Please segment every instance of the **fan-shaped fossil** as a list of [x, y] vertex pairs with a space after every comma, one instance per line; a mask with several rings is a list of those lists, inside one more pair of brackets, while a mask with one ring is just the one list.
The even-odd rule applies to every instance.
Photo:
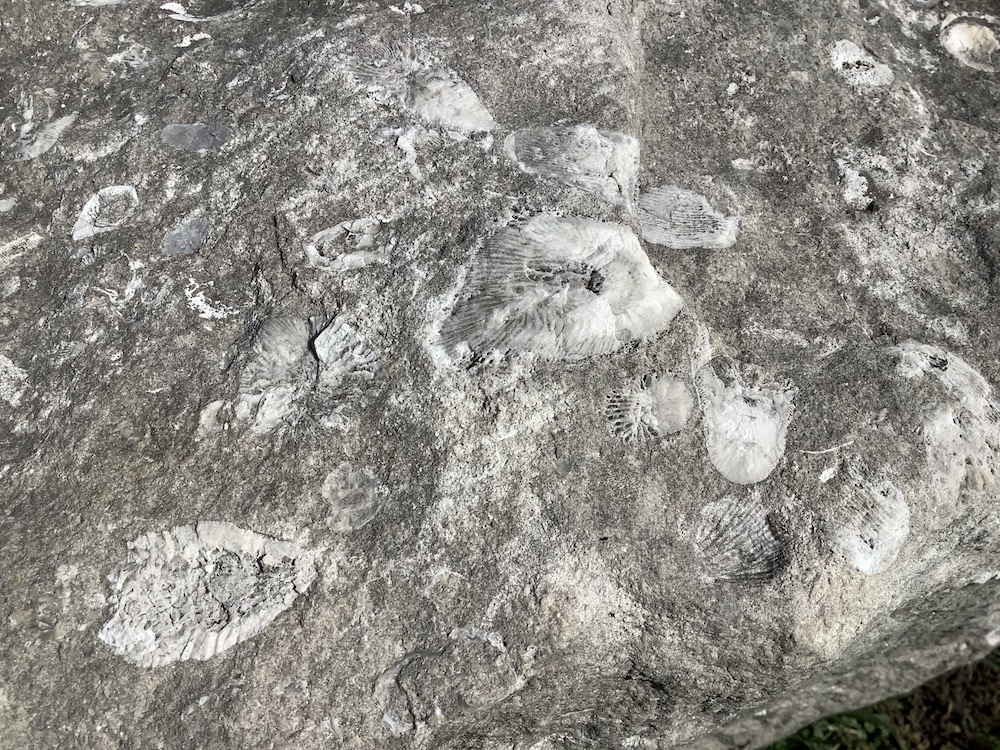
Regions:
[[180, 222], [164, 234], [162, 246], [162, 252], [166, 255], [190, 255], [198, 252], [203, 246], [207, 239], [210, 227], [208, 221], [200, 217], [190, 217]]
[[116, 229], [126, 222], [139, 206], [139, 201], [135, 188], [131, 186], [119, 185], [103, 188], [89, 198], [85, 204], [72, 230], [72, 239], [79, 240]]
[[1000, 72], [1000, 20], [991, 16], [981, 16], [949, 14], [943, 21], [939, 37], [943, 47], [962, 64], [977, 70], [993, 73]]
[[694, 539], [696, 553], [708, 577], [714, 580], [743, 581], [767, 579], [773, 577], [788, 559], [785, 539], [774, 519], [756, 496], [742, 501], [730, 496], [708, 504], [703, 508]]
[[718, 377], [709, 365], [702, 368], [697, 375], [698, 392], [703, 410], [708, 454], [713, 465], [727, 479], [742, 485], [763, 481], [771, 474], [784, 453], [787, 429], [792, 417], [795, 389], [789, 384], [775, 384], [745, 385], [737, 373], [733, 373], [733, 382], [727, 386]]
[[631, 230], [623, 226], [588, 219], [540, 214], [517, 226], [507, 227], [489, 239], [473, 263], [462, 294], [441, 331], [441, 343], [453, 350], [464, 345], [480, 355], [506, 351], [529, 352], [546, 359], [576, 359], [613, 352], [629, 341], [648, 338], [666, 329], [683, 304], [675, 291], [656, 273]]
[[841, 497], [842, 503], [837, 509], [828, 534], [831, 545], [851, 566], [863, 573], [871, 575], [887, 570], [895, 560], [909, 533], [909, 508], [903, 493], [890, 481], [871, 482], [857, 466], [851, 466]]
[[524, 172], [579, 187], [615, 204], [631, 204], [636, 190], [639, 159], [639, 143], [636, 138], [614, 131], [598, 130], [591, 126], [579, 125], [571, 127], [536, 127], [517, 130], [505, 139], [504, 150], [508, 157]]
[[205, 660], [259, 633], [311, 586], [316, 574], [313, 557], [296, 545], [273, 539], [221, 522], [201, 522], [194, 526], [179, 526], [168, 531], [149, 533], [129, 543], [129, 555], [123, 567], [111, 576], [113, 615], [97, 636], [123, 658], [142, 667], [157, 667], [174, 661]]
[[640, 438], [653, 438], [662, 437], [680, 431], [688, 421], [694, 402], [691, 392], [681, 380], [671, 375], [663, 375], [644, 379], [641, 383], [615, 391], [608, 397], [606, 411], [612, 432], [626, 442]]
[[677, 187], [668, 185], [648, 191], [639, 197], [639, 217], [644, 239], [652, 243], [675, 249], [708, 248], [727, 248], [736, 243], [740, 218], [736, 216], [727, 216], [714, 210], [703, 195]]
[[345, 71], [354, 83], [382, 101], [396, 103], [428, 123], [441, 126], [455, 131], [484, 132], [492, 130], [496, 125], [492, 116], [471, 87], [453, 71], [422, 62], [407, 48], [398, 46], [388, 50], [387, 59], [376, 65], [367, 65], [353, 61], [345, 64]]

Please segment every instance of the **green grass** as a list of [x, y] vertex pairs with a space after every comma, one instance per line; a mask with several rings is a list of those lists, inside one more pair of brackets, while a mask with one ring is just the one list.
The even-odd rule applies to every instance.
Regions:
[[906, 750], [906, 745], [899, 737], [895, 726], [889, 716], [871, 707], [826, 718], [804, 728], [797, 733], [771, 746], [768, 750]]

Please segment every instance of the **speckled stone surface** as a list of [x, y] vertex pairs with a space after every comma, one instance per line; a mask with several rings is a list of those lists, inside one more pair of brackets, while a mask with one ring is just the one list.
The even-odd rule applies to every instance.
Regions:
[[2, 0], [0, 29], [0, 748], [288, 748], [530, 750], [758, 747], [822, 715], [900, 693], [999, 644], [1000, 321], [1000, 27], [992, 0], [608, 0], [477, 2]]

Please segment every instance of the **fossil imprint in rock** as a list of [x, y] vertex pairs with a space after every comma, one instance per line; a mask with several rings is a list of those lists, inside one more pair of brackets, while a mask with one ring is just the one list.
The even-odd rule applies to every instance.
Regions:
[[718, 249], [731, 247], [737, 240], [739, 225], [739, 216], [728, 216], [713, 209], [705, 197], [697, 193], [674, 186], [668, 185], [650, 190], [639, 197], [639, 218], [642, 230], [643, 239], [654, 244], [674, 249], [691, 249], [695, 248]]
[[488, 132], [497, 126], [493, 117], [470, 85], [450, 69], [433, 66], [422, 61], [405, 45], [394, 45], [387, 50], [386, 59], [374, 65], [351, 59], [343, 62], [343, 70], [351, 82], [383, 102], [397, 104], [430, 124], [461, 132]]
[[694, 405], [693, 395], [683, 381], [669, 374], [644, 378], [640, 383], [627, 386], [609, 394], [606, 405], [606, 412], [612, 432], [626, 442], [641, 438], [660, 438], [681, 431], [688, 421]]
[[504, 150], [509, 159], [527, 174], [535, 175], [578, 187], [615, 204], [632, 205], [636, 191], [639, 166], [639, 141], [634, 137], [618, 132], [597, 129], [587, 124], [569, 127], [532, 127], [515, 131], [505, 139]]
[[452, 314], [441, 327], [440, 340], [452, 352], [464, 347], [482, 357], [510, 351], [532, 353], [544, 359], [569, 360], [614, 352], [627, 342], [649, 338], [666, 329], [683, 305], [678, 293], [656, 273], [632, 231], [625, 226], [581, 218], [542, 214], [493, 234], [476, 257]]
[[129, 543], [129, 556], [120, 570], [108, 577], [112, 585], [113, 615], [97, 636], [123, 658], [142, 667], [157, 667], [174, 661], [205, 660], [259, 633], [311, 586], [316, 574], [313, 557], [296, 545], [266, 537], [223, 522], [201, 522], [193, 526], [179, 526], [168, 531], [148, 533]]

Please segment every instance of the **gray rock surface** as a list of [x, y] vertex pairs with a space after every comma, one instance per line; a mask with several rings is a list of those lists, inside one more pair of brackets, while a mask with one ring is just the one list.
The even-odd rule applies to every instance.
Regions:
[[425, 2], [9, 0], [0, 19], [0, 395], [0, 746], [14, 748], [424, 748], [494, 750], [757, 747], [817, 717], [907, 689], [1000, 643], [997, 451], [1000, 447], [1000, 193], [998, 20], [992, 0], [748, 0]]

